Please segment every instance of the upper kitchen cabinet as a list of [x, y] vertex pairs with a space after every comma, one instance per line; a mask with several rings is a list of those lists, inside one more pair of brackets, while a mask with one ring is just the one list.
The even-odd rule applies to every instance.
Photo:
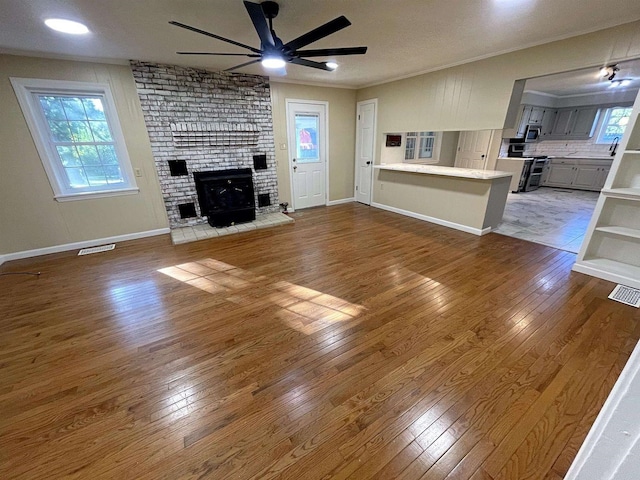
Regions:
[[520, 138], [524, 136], [526, 129], [528, 125], [543, 125], [545, 121], [545, 118], [549, 118], [553, 112], [553, 109], [549, 108], [541, 107], [530, 105], [522, 105], [518, 125], [516, 137]]
[[599, 107], [587, 106], [589, 107], [567, 108], [562, 108], [557, 110], [552, 129], [545, 139], [552, 140], [557, 140], [570, 139], [575, 140], [591, 138], [599, 115]]

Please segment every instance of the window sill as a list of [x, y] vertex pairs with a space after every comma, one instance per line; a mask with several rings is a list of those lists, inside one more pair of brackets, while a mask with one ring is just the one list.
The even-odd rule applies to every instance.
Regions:
[[431, 165], [435, 165], [439, 163], [439, 160], [435, 159], [422, 159], [420, 160], [406, 160], [402, 163], [412, 164]]
[[55, 200], [59, 202], [64, 202], [80, 200], [102, 198], [126, 195], [133, 195], [139, 193], [139, 188], [127, 188], [125, 189], [107, 191], [96, 191], [77, 193], [55, 195]]

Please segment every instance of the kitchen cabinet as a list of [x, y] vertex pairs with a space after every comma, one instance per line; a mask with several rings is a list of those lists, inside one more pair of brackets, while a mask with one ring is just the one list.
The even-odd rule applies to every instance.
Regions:
[[554, 122], [547, 139], [551, 140], [574, 139], [587, 139], [592, 137], [594, 128], [598, 117], [599, 111], [599, 107], [581, 107], [577, 108], [564, 108], [558, 109], [555, 115]]
[[529, 105], [522, 105], [522, 108], [517, 130], [517, 138], [524, 137], [527, 125], [542, 125], [545, 119], [551, 111], [551, 109]]
[[600, 191], [603, 187], [611, 167], [611, 161], [595, 159], [566, 159], [552, 159], [548, 167], [548, 172], [543, 173], [543, 186]]
[[[573, 267], [575, 271], [636, 288], [640, 288], [640, 123], [638, 119], [640, 111], [640, 96], [638, 94], [622, 142], [611, 167], [611, 174], [607, 177], [605, 185], [601, 192], [581, 250]], [[604, 176], [605, 170], [599, 171]]]

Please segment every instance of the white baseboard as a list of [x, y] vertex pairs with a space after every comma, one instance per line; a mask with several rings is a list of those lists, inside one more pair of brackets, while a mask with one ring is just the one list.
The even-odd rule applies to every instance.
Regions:
[[78, 249], [131, 240], [170, 233], [170, 228], [163, 228], [153, 230], [115, 236], [85, 241], [65, 244], [42, 248], [5, 254], [0, 256], [0, 265], [5, 262], [20, 259]]
[[490, 233], [492, 229], [491, 227], [480, 229], [444, 220], [417, 213], [383, 204], [372, 202], [371, 206], [414, 218], [454, 229], [480, 236]]
[[354, 197], [350, 197], [352, 198], [343, 198], [345, 199], [334, 200], [328, 201], [326, 205], [329, 206], [337, 205], [342, 204], [355, 202], [356, 201]]

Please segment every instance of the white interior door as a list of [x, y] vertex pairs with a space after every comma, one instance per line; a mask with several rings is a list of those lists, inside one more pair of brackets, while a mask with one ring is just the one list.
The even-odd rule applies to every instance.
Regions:
[[493, 130], [480, 130], [476, 131], [464, 131], [460, 132], [455, 164], [456, 167], [464, 168], [479, 169], [484, 170], [486, 167], [488, 154], [493, 132]]
[[326, 195], [326, 103], [309, 103], [301, 101], [287, 101], [287, 115], [290, 171], [291, 175], [293, 209], [299, 209], [325, 205], [327, 196]]
[[371, 202], [371, 196], [372, 176], [374, 160], [377, 100], [366, 100], [368, 101], [358, 102], [357, 107], [356, 153], [355, 192], [356, 201], [369, 205]]

